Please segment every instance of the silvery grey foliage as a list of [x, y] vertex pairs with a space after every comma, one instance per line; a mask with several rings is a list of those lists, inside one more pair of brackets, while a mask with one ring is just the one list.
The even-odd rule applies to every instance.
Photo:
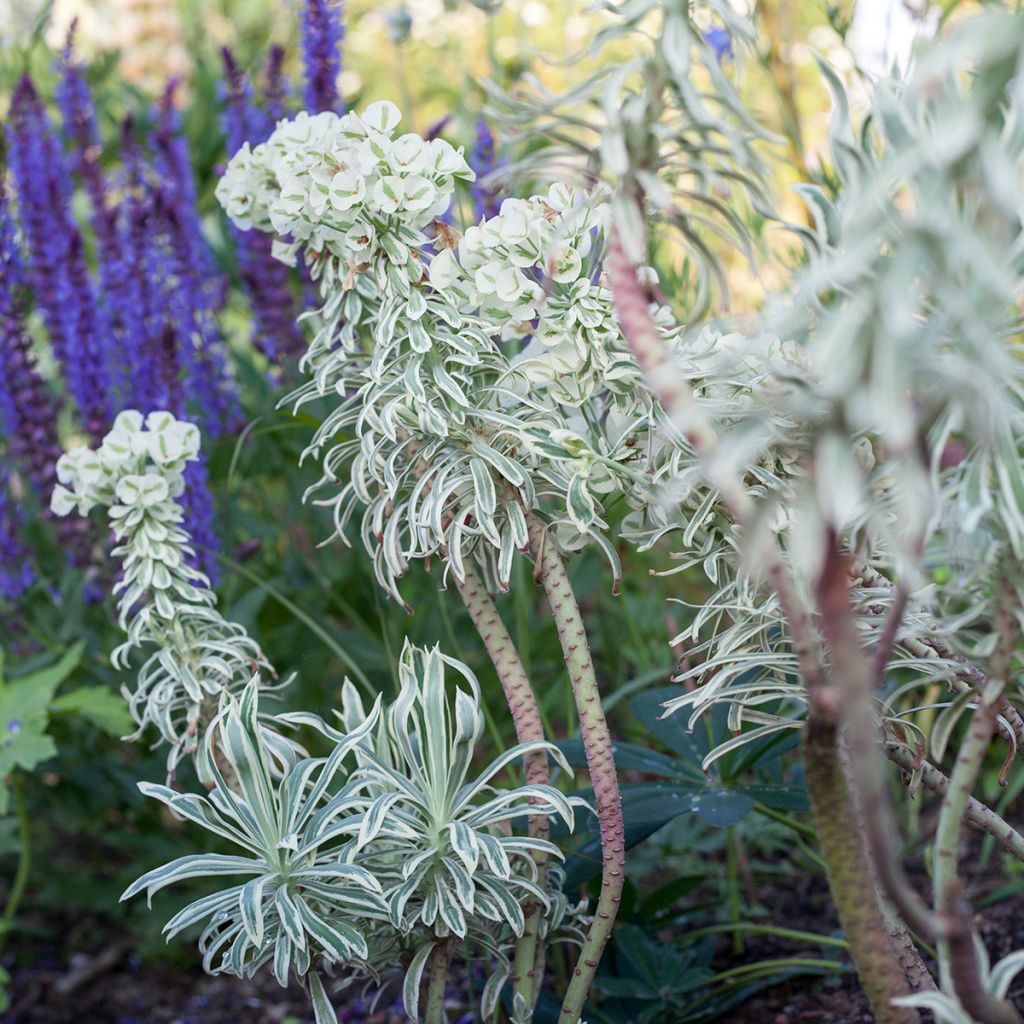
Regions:
[[[860, 132], [851, 127], [842, 87], [834, 78], [833, 157], [843, 187], [834, 201], [816, 186], [803, 188], [816, 216], [809, 263], [793, 301], [779, 307], [772, 320], [784, 337], [727, 335], [705, 328], [687, 341], [676, 365], [693, 387], [696, 406], [721, 431], [713, 472], [728, 478], [746, 474], [759, 505], [757, 521], [747, 525], [746, 551], [757, 553], [759, 530], [779, 538], [801, 580], [814, 579], [826, 529], [837, 529], [863, 561], [863, 578], [855, 593], [866, 644], [880, 629], [892, 600], [894, 578], [913, 591], [895, 655], [920, 686], [939, 680], [966, 689], [955, 661], [915, 642], [938, 635], [963, 654], [982, 659], [992, 653], [993, 572], [1010, 572], [1020, 556], [1022, 529], [1020, 366], [1012, 342], [1020, 327], [1014, 306], [1020, 291], [1020, 193], [1008, 184], [1021, 178], [1020, 92], [1011, 79], [1021, 32], [1019, 19], [980, 21], [961, 28], [953, 44], [921, 56], [910, 83], [882, 82], [875, 92], [873, 116]], [[779, 603], [750, 573], [732, 574], [730, 549], [741, 546], [729, 516], [703, 483], [705, 467], [677, 446], [657, 470], [656, 480], [685, 501], [686, 527], [678, 526], [672, 512], [651, 515], [649, 541], [668, 532], [682, 539], [686, 564], [700, 562], [721, 591], [697, 613], [688, 636], [706, 660], [698, 671], [706, 684], [677, 703], [700, 710], [723, 698], [733, 704], [734, 725], [745, 719], [768, 726], [757, 707], [776, 697], [801, 699], [794, 686], [795, 656], [782, 633]], [[982, 55], [986, 73], [967, 89], [953, 76], [954, 69]], [[790, 716], [773, 717], [779, 728], [791, 727]], [[1015, 728], [1004, 720], [1005, 734], [1016, 743]]]
[[[687, 258], [683, 271], [688, 293], [687, 317], [696, 322], [710, 310], [715, 294], [728, 295], [726, 274], [716, 254], [723, 246], [751, 258], [756, 250], [745, 218], [751, 212], [773, 217], [765, 157], [759, 145], [770, 138], [742, 100], [729, 72], [740, 68], [757, 33], [752, 20], [728, 0], [602, 0], [594, 6], [609, 15], [605, 25], [572, 61], [597, 66], [597, 70], [563, 95], [554, 95], [538, 81], [527, 75], [528, 87], [510, 95], [492, 84], [487, 88], [497, 118], [525, 155], [503, 168], [503, 179], [510, 181], [525, 177], [591, 186], [597, 180], [613, 186], [612, 206], [623, 240], [636, 263], [648, 262], [644, 220], [624, 198], [620, 186], [628, 176], [642, 181], [650, 212], [662, 226], [654, 243], [666, 242], [674, 260], [680, 245]], [[727, 33], [730, 57], [725, 63], [705, 34], [712, 28]]]

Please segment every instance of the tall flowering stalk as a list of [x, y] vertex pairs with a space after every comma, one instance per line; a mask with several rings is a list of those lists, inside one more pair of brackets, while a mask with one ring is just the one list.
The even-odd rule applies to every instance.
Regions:
[[[292, 291], [292, 280], [288, 268], [272, 256], [272, 239], [263, 233], [241, 231], [232, 224], [240, 266], [241, 276], [253, 314], [253, 342], [266, 357], [273, 373], [283, 372], [295, 362], [305, 349], [304, 339], [296, 321], [297, 310]], [[221, 120], [229, 152], [236, 152], [245, 143], [256, 144], [264, 140], [272, 130], [273, 120], [269, 112], [262, 111], [254, 104], [251, 88], [229, 49], [224, 47], [222, 54], [225, 72], [225, 105]], [[279, 75], [278, 61], [272, 61], [269, 67], [273, 106], [278, 107], [281, 101], [275, 81]]]
[[128, 410], [119, 414], [112, 429], [96, 449], [80, 445], [59, 458], [55, 469], [59, 482], [51, 497], [51, 509], [62, 518], [75, 511], [84, 517], [95, 507], [105, 507], [117, 545], [112, 554], [122, 560], [124, 575], [114, 588], [118, 596], [118, 620], [128, 638], [113, 654], [114, 665], [125, 669], [134, 650], [147, 652], [135, 691], [124, 690], [139, 733], [153, 725], [169, 748], [168, 773], [173, 773], [182, 757], [195, 753], [202, 720], [214, 717], [222, 694], [238, 691], [258, 671], [274, 675], [259, 647], [242, 628], [221, 618], [207, 577], [192, 566], [192, 537], [180, 499], [185, 495], [187, 466], [199, 458], [199, 430], [166, 412], [141, 413]]
[[[623, 883], [623, 827], [610, 734], [602, 711], [585, 631], [560, 555], [591, 541], [599, 545], [619, 572], [602, 503], [610, 494], [636, 500], [640, 475], [633, 465], [651, 445], [654, 405], [614, 319], [611, 294], [599, 281], [601, 246], [608, 215], [606, 196], [557, 185], [527, 200], [505, 200], [498, 215], [459, 233], [437, 222], [449, 205], [455, 178], [475, 179], [464, 158], [444, 141], [397, 134], [400, 112], [388, 102], [373, 104], [362, 115], [305, 114], [281, 124], [266, 143], [238, 151], [218, 188], [218, 197], [236, 224], [275, 234], [275, 252], [290, 260], [302, 250], [323, 295], [322, 326], [303, 361], [310, 378], [293, 396], [299, 404], [331, 394], [341, 396], [309, 446], [324, 462], [318, 501], [332, 509], [339, 538], [360, 507], [362, 538], [382, 585], [400, 601], [399, 581], [415, 558], [441, 557], [477, 624], [505, 690], [517, 732], [540, 727], [535, 696], [486, 590], [508, 589], [516, 551], [530, 553], [549, 600], [564, 650], [597, 799], [604, 855], [602, 894], [561, 1012], [567, 1021], [577, 1021], [614, 922]], [[515, 1018], [527, 1019], [542, 982], [530, 968], [545, 928], [523, 932], [515, 957]]]
[[478, 222], [498, 215], [500, 204], [500, 189], [494, 182], [487, 179], [497, 168], [495, 137], [486, 118], [482, 114], [477, 118], [475, 142], [470, 162], [477, 177], [471, 187], [474, 204], [475, 220]]
[[[55, 482], [55, 464], [61, 452], [57, 430], [60, 402], [39, 373], [33, 353], [31, 339], [25, 327], [27, 274], [21, 256], [7, 192], [0, 181], [0, 434], [5, 437], [13, 463], [18, 466], [39, 500], [45, 501]], [[84, 524], [59, 521], [57, 527], [61, 548], [72, 562], [83, 565], [88, 559], [88, 531]]]
[[305, 89], [304, 96], [306, 109], [312, 113], [327, 111], [341, 112], [343, 106], [337, 84], [341, 69], [341, 49], [344, 33], [342, 0], [304, 0], [301, 30], [303, 61], [305, 73]]
[[156, 216], [165, 232], [167, 247], [164, 255], [168, 272], [165, 279], [176, 320], [178, 347], [185, 391], [194, 401], [196, 415], [204, 430], [214, 435], [237, 429], [239, 417], [235, 387], [228, 373], [223, 342], [214, 315], [223, 303], [226, 283], [214, 267], [212, 255], [202, 233], [192, 169], [185, 137], [181, 134], [180, 119], [174, 105], [175, 83], [171, 82], [161, 100], [157, 124], [153, 134], [153, 190]]
[[11, 484], [11, 468], [4, 459], [0, 459], [0, 603], [15, 603], [34, 581], [35, 573], [29, 551], [21, 536], [24, 518], [21, 506], [13, 494]]
[[101, 437], [109, 421], [112, 402], [108, 386], [115, 357], [111, 350], [111, 330], [103, 305], [98, 300], [86, 260], [84, 241], [71, 213], [71, 175], [45, 107], [28, 76], [21, 77], [12, 98], [7, 133], [13, 179], [29, 257], [29, 282], [35, 302], [41, 311], [54, 352], [62, 366], [67, 387], [74, 398], [85, 429], [92, 437]]

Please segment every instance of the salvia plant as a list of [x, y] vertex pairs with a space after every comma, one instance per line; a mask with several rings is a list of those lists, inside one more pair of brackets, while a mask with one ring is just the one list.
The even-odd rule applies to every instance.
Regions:
[[[579, 1024], [622, 897], [626, 837], [612, 743], [583, 620], [564, 560], [588, 544], [601, 550], [617, 582], [623, 543], [674, 553], [668, 573], [701, 566], [712, 594], [693, 614], [684, 687], [664, 708], [694, 724], [724, 706], [731, 734], [704, 762], [783, 731], [799, 732], [815, 830], [850, 953], [876, 1021], [912, 1024], [925, 1009], [950, 1022], [1019, 1022], [1006, 991], [1024, 961], [1019, 951], [992, 966], [977, 934], [958, 860], [965, 821], [1024, 858], [1024, 836], [972, 794], [990, 749], [1005, 752], [1004, 779], [1024, 744], [1019, 651], [1024, 533], [1020, 372], [1024, 15], [1000, 9], [967, 19], [918, 53], [910, 74], [878, 83], [867, 115], [855, 120], [840, 80], [821, 66], [833, 94], [830, 182], [802, 184], [808, 223], [782, 225], [766, 184], [767, 137], [733, 85], [755, 30], [726, 0], [630, 0], [604, 4], [610, 19], [584, 58], [613, 43], [618, 61], [564, 95], [490, 88], [493, 119], [522, 155], [497, 169], [485, 123], [474, 162], [442, 138], [401, 131], [402, 113], [387, 99], [346, 114], [336, 95], [337, 10], [308, 4], [303, 46], [325, 73], [308, 79], [306, 111], [270, 124], [256, 115], [228, 58], [235, 151], [215, 192], [254, 266], [299, 266], [318, 294], [289, 406], [324, 413], [305, 451], [321, 474], [308, 496], [330, 512], [329, 543], [356, 532], [384, 592], [403, 604], [403, 580], [416, 562], [435, 562], [465, 604], [503, 687], [519, 743], [477, 772], [473, 758], [483, 733], [480, 687], [467, 667], [435, 649], [404, 648], [396, 700], [367, 706], [347, 681], [333, 716], [268, 710], [279, 686], [256, 641], [217, 612], [215, 594], [196, 564], [184, 505], [189, 465], [200, 465], [199, 433], [180, 408], [120, 412], [104, 435], [99, 411], [76, 394], [91, 441], [57, 460], [56, 515], [106, 508], [123, 574], [115, 587], [126, 640], [114, 662], [145, 655], [127, 699], [137, 727], [168, 745], [168, 771], [203, 783], [203, 796], [143, 782], [142, 789], [234, 851], [188, 855], [143, 875], [125, 897], [196, 877], [228, 876], [232, 884], [190, 904], [166, 924], [170, 936], [198, 923], [206, 969], [246, 976], [268, 964], [282, 985], [294, 974], [308, 987], [319, 1024], [333, 1020], [328, 984], [374, 986], [401, 964], [406, 1013], [440, 1024], [453, 956], [492, 966], [480, 1009], [491, 1020], [507, 981], [515, 1024], [530, 1021], [542, 987], [548, 943], [566, 937], [580, 946], [562, 1001], [561, 1020]], [[551, 781], [566, 764], [545, 736], [534, 685], [491, 596], [531, 577], [544, 592], [562, 647], [593, 790], [603, 855], [600, 894], [592, 908], [567, 902], [551, 820], [573, 827], [574, 805]], [[803, 248], [795, 271], [742, 326], [708, 318], [727, 276], [713, 253], [724, 244], [753, 259], [752, 219], [775, 219]], [[888, 766], [910, 790], [923, 785], [941, 795], [928, 898], [909, 881], [902, 862]], [[169, 105], [156, 144], [156, 209], [195, 210]], [[179, 273], [179, 305], [201, 337], [218, 299], [209, 280]], [[64, 218], [59, 255], [37, 225], [39, 258], [63, 267], [72, 294], [79, 265], [72, 223]], [[169, 246], [203, 267], [194, 217], [169, 213]], [[51, 309], [59, 358], [103, 337], [98, 320], [66, 335]], [[478, 222], [459, 228], [451, 204], [462, 190], [474, 196]], [[38, 104], [25, 89], [20, 114], [29, 169], [28, 123], [41, 124]], [[521, 757], [527, 784], [500, 789], [502, 771]], [[652, 267], [683, 254], [686, 271], [661, 282]], [[905, 709], [919, 691], [933, 715], [911, 720]], [[495, 187], [535, 183], [495, 204]], [[920, 952], [926, 942], [937, 950], [937, 979]], [[532, 577], [512, 573], [517, 558], [532, 561]]]

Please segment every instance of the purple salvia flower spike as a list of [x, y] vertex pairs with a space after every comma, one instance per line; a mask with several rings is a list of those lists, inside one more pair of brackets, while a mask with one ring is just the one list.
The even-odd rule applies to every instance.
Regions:
[[185, 489], [180, 500], [185, 511], [187, 528], [192, 538], [194, 555], [189, 558], [190, 563], [206, 575], [214, 586], [219, 582], [220, 573], [215, 554], [219, 547], [214, 527], [214, 510], [212, 494], [209, 485], [209, 476], [205, 458], [201, 453], [199, 459], [189, 463], [185, 470]]
[[240, 425], [240, 412], [233, 383], [228, 373], [225, 347], [216, 325], [214, 313], [223, 303], [226, 282], [215, 270], [211, 254], [203, 236], [197, 208], [197, 199], [187, 147], [173, 103], [174, 83], [170, 83], [164, 95], [154, 136], [154, 190], [157, 215], [166, 233], [171, 307], [176, 315], [180, 360], [187, 398], [195, 401], [198, 420], [204, 431], [212, 436], [237, 429]]
[[35, 575], [29, 551], [21, 536], [21, 529], [24, 517], [20, 504], [11, 492], [10, 482], [12, 475], [10, 467], [0, 461], [0, 604], [16, 602], [34, 581]]
[[501, 193], [496, 183], [487, 179], [499, 166], [496, 159], [496, 148], [494, 136], [484, 116], [479, 115], [476, 125], [476, 141], [470, 157], [470, 163], [476, 174], [476, 178], [471, 187], [476, 221], [491, 218], [499, 213]]
[[[62, 452], [56, 429], [59, 413], [59, 403], [38, 372], [31, 351], [31, 339], [23, 324], [25, 274], [7, 194], [0, 179], [0, 433], [5, 434], [11, 456], [38, 497], [45, 516], [51, 518], [49, 499], [56, 480], [55, 465]], [[83, 564], [87, 561], [89, 528], [86, 521], [59, 518], [55, 520], [60, 545], [74, 564]]]
[[311, 114], [326, 111], [342, 112], [343, 106], [338, 90], [338, 80], [341, 70], [341, 48], [344, 32], [341, 5], [330, 0], [305, 0], [301, 29], [303, 59], [306, 81], [304, 97], [306, 108]]
[[78, 407], [84, 426], [96, 441], [104, 435], [114, 401], [108, 387], [114, 355], [112, 333], [89, 274], [82, 237], [71, 215], [70, 173], [43, 104], [30, 80], [24, 76], [16, 87], [6, 128], [13, 176], [29, 257], [29, 281], [55, 353], [63, 368], [66, 384]]
[[[253, 312], [253, 342], [267, 359], [274, 374], [297, 360], [304, 350], [304, 339], [296, 321], [298, 312], [291, 288], [290, 270], [272, 255], [272, 239], [266, 232], [242, 231], [232, 226], [232, 234], [236, 242], [241, 276]], [[229, 49], [222, 50], [226, 81], [225, 105], [222, 120], [229, 152], [235, 152], [246, 142], [253, 144], [263, 141], [270, 128], [265, 115], [254, 106], [250, 88]]]
[[275, 44], [269, 49], [264, 71], [264, 81], [263, 98], [268, 118], [268, 135], [278, 121], [285, 117], [287, 102], [291, 95], [291, 85], [283, 72], [283, 66], [285, 51], [281, 45]]

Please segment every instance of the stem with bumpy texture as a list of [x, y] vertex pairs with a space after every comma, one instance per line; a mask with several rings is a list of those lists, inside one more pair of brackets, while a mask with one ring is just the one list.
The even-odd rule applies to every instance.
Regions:
[[958, 851], [960, 834], [973, 788], [991, 742], [997, 712], [995, 701], [990, 701], [977, 710], [962, 744], [942, 802], [933, 855], [933, 868], [936, 912], [947, 922], [947, 933], [938, 943], [939, 959], [951, 978], [954, 990], [967, 1012], [986, 1024], [1019, 1024], [1020, 1016], [1009, 1002], [994, 997], [981, 984], [970, 911], [963, 898], [958, 872]]
[[933, 854], [935, 910], [944, 926], [938, 945], [940, 966], [951, 980], [953, 989], [967, 1013], [985, 1024], [1020, 1024], [1020, 1016], [1009, 1001], [994, 996], [984, 985], [969, 905], [964, 899], [958, 871], [959, 840], [973, 790], [991, 743], [1007, 683], [1012, 676], [1014, 658], [1020, 634], [1017, 616], [1017, 593], [1007, 576], [997, 580], [994, 622], [996, 641], [990, 664], [992, 678], [980, 696], [979, 705], [960, 748], [942, 801]]
[[444, 1003], [453, 951], [451, 940], [445, 939], [437, 942], [430, 956], [427, 997], [424, 1016], [425, 1024], [446, 1024], [446, 1017]]
[[812, 709], [808, 716], [804, 741], [805, 772], [812, 811], [824, 860], [827, 864], [830, 888], [861, 984], [869, 1000], [877, 1024], [911, 1024], [919, 1019], [914, 1010], [890, 1005], [893, 998], [908, 994], [906, 980], [890, 945], [886, 923], [874, 894], [874, 882], [861, 836], [852, 825], [855, 820], [853, 805], [841, 766], [837, 725], [831, 718]]
[[[764, 569], [779, 599], [801, 675], [808, 692], [809, 710], [804, 742], [805, 767], [815, 823], [828, 869], [831, 889], [858, 973], [880, 1024], [904, 1024], [918, 1020], [915, 1012], [890, 1006], [890, 999], [907, 991], [902, 971], [889, 945], [885, 923], [873, 892], [867, 855], [856, 829], [856, 817], [841, 765], [837, 729], [840, 699], [823, 675], [818, 640], [794, 588], [778, 544], [769, 544], [763, 558]], [[682, 425], [686, 438], [709, 471], [708, 482], [718, 489], [733, 520], [742, 527], [755, 512], [754, 504], [742, 478], [726, 471], [711, 472], [718, 439], [713, 425], [695, 402], [688, 381], [681, 376], [651, 315], [648, 296], [617, 231], [612, 235], [606, 265], [622, 330], [656, 397], [672, 420]], [[634, 194], [633, 201], [639, 222], [643, 222], [643, 207]]]
[[[480, 574], [471, 561], [466, 561], [464, 581], [455, 580], [455, 584], [492, 661], [504, 692], [519, 743], [542, 741], [545, 737], [539, 706], [528, 676], [510, 635]], [[543, 943], [540, 938], [541, 907], [537, 900], [531, 900], [523, 908], [525, 922], [523, 935], [517, 940], [511, 978], [514, 995], [521, 995], [533, 1008], [543, 979]], [[524, 758], [527, 785], [547, 785], [550, 781], [547, 753], [535, 750]], [[528, 827], [531, 837], [547, 839], [551, 828], [548, 816], [538, 815], [529, 817]], [[544, 857], [538, 854], [535, 858], [538, 871], [538, 883], [543, 890], [546, 872]]]
[[602, 954], [611, 934], [623, 889], [625, 860], [623, 815], [614, 759], [612, 739], [604, 712], [583, 620], [567, 573], [554, 543], [546, 541], [545, 526], [535, 513], [526, 511], [531, 554], [535, 564], [535, 575], [545, 591], [557, 629], [567, 667], [579, 718], [587, 766], [594, 788], [602, 851], [602, 882], [594, 919], [582, 948], [563, 1002], [560, 1019], [571, 1024], [579, 1020]]
[[[1002, 845], [1004, 849], [1024, 863], [1024, 836], [984, 803], [971, 796], [966, 803], [965, 820], [975, 828], [989, 835]], [[886, 755], [906, 773], [919, 775], [921, 785], [940, 797], [945, 797], [949, 790], [950, 780], [943, 772], [930, 763], [919, 758], [905, 746], [891, 740], [886, 742]]]

